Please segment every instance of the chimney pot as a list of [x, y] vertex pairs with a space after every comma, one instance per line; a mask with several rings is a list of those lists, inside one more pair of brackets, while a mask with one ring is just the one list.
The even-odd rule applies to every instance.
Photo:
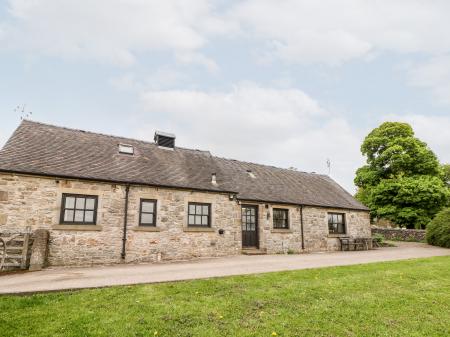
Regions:
[[174, 149], [175, 145], [175, 140], [176, 136], [173, 134], [165, 132], [160, 131], [156, 131], [154, 136], [154, 140], [155, 142], [158, 146], [163, 148]]

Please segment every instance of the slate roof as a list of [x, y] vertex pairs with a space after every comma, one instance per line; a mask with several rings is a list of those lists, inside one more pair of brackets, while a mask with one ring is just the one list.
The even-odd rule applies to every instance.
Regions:
[[[163, 149], [153, 143], [137, 140], [54, 126], [32, 121], [24, 120], [16, 130], [0, 152], [0, 171], [51, 176], [66, 178], [77, 178], [103, 181], [221, 192], [234, 192], [242, 200], [254, 200], [279, 203], [310, 205], [350, 209], [367, 210], [365, 206], [360, 203], [328, 176], [285, 169], [212, 156], [210, 152], [177, 147], [173, 150]], [[134, 146], [134, 155], [120, 154], [118, 150], [118, 144], [128, 144]], [[217, 185], [211, 183], [211, 173], [216, 173]]]

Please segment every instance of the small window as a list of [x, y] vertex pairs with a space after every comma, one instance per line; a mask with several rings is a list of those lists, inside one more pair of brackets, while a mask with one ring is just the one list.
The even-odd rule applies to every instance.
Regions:
[[132, 155], [134, 154], [134, 150], [133, 146], [125, 144], [119, 144], [119, 153]]
[[60, 224], [65, 224], [96, 225], [97, 211], [98, 197], [96, 196], [81, 195], [71, 194], [63, 194], [62, 199], [61, 213]]
[[139, 225], [142, 226], [156, 226], [156, 200], [142, 199], [141, 198], [140, 207], [140, 216]]
[[274, 208], [273, 211], [273, 227], [279, 229], [288, 229], [289, 227], [289, 213], [288, 209], [280, 209]]
[[210, 227], [211, 225], [210, 221], [211, 217], [210, 211], [211, 209], [211, 204], [201, 203], [189, 203], [188, 206], [188, 226], [199, 226]]
[[344, 234], [346, 233], [345, 224], [345, 215], [341, 213], [328, 213], [328, 221], [329, 233], [332, 234]]

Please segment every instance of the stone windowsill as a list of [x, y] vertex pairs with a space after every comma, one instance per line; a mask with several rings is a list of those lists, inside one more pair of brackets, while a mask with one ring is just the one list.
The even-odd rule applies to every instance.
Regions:
[[159, 227], [151, 226], [136, 226], [131, 228], [133, 231], [144, 232], [160, 232], [160, 228]]
[[54, 230], [58, 230], [77, 231], [100, 231], [102, 230], [102, 226], [96, 225], [69, 225], [61, 224], [59, 225], [53, 225], [52, 228]]
[[271, 233], [285, 233], [290, 234], [288, 233], [292, 233], [294, 232], [290, 229], [286, 229], [274, 228], [275, 229], [271, 229]]
[[208, 227], [184, 227], [183, 230], [185, 232], [215, 232], [215, 229]]
[[349, 237], [349, 235], [347, 234], [328, 234], [328, 238], [342, 238]]

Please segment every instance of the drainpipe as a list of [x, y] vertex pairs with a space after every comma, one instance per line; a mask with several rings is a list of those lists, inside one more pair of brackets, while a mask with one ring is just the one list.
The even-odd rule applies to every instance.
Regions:
[[127, 228], [128, 208], [128, 204], [129, 192], [130, 186], [128, 185], [126, 185], [125, 194], [125, 198], [124, 217], [123, 229], [122, 248], [121, 257], [124, 261], [126, 254], [126, 250], [127, 232]]
[[303, 207], [304, 206], [300, 205], [300, 216], [301, 232], [301, 236], [302, 242], [301, 240], [302, 246], [302, 250], [306, 249], [305, 248], [304, 239], [304, 234], [303, 217]]

